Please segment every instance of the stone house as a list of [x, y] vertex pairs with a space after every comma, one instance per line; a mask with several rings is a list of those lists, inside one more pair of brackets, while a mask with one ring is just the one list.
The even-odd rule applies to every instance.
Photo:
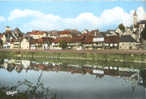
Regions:
[[81, 38], [77, 36], [75, 37], [71, 37], [73, 38], [68, 37], [64, 37], [55, 39], [53, 40], [51, 46], [50, 44], [50, 49], [62, 49], [60, 46], [60, 42], [63, 41], [65, 41], [67, 44], [67, 49], [81, 50], [82, 49], [81, 42]]
[[30, 49], [34, 50], [38, 49], [42, 49], [42, 43], [43, 43], [42, 39], [31, 39], [30, 42]]
[[59, 31], [58, 33], [60, 38], [65, 37], [72, 38], [71, 31], [67, 30], [63, 30], [65, 31]]
[[96, 49], [103, 49], [104, 47], [104, 36], [103, 32], [92, 31], [90, 31], [94, 33], [93, 39], [92, 43], [93, 41], [93, 48]]
[[42, 49], [45, 50], [49, 49], [53, 39], [52, 38], [44, 37], [41, 39], [43, 40], [42, 45]]
[[11, 45], [10, 42], [7, 42], [3, 43], [3, 48], [10, 48]]
[[35, 43], [37, 43], [35, 39], [31, 39], [33, 40], [30, 40], [30, 49], [32, 50], [36, 50], [37, 48], [37, 44]]
[[3, 44], [7, 42], [6, 36], [5, 35], [1, 35], [1, 39], [3, 43]]
[[93, 48], [93, 38], [94, 36], [87, 33], [88, 34], [83, 34], [81, 37], [81, 42], [83, 49], [88, 50], [92, 50]]
[[21, 47], [21, 40], [13, 40], [15, 39], [11, 40], [10, 45], [10, 49], [20, 49]]
[[81, 50], [82, 49], [81, 38], [80, 36], [73, 36], [68, 43], [68, 47], [71, 49], [76, 50]]
[[30, 43], [28, 39], [27, 38], [23, 38], [21, 41], [21, 45], [20, 43], [21, 49], [29, 49], [30, 47]]
[[47, 37], [45, 37], [38, 39], [34, 39], [30, 40], [30, 49], [36, 49], [45, 50], [49, 49], [50, 45], [52, 41], [52, 39]]
[[[65, 41], [67, 44], [71, 41], [71, 38], [67, 37], [60, 37], [62, 38], [57, 38], [53, 40], [51, 46], [50, 44], [50, 49], [62, 49], [60, 46], [60, 42], [63, 41]], [[67, 46], [67, 48], [69, 48], [68, 44]]]
[[118, 49], [119, 47], [119, 43], [120, 39], [118, 35], [114, 35], [112, 36], [105, 36], [104, 41], [104, 48], [107, 49], [115, 48]]
[[58, 31], [54, 30], [55, 31], [51, 31], [47, 32], [47, 37], [50, 38], [55, 39], [59, 37], [59, 35]]
[[123, 35], [125, 36], [121, 36], [120, 39], [119, 45], [119, 49], [139, 49], [137, 47], [139, 43], [137, 43], [135, 39], [133, 39], [131, 35]]
[[44, 31], [31, 31], [33, 32], [28, 32], [27, 34], [34, 39], [39, 39], [45, 37], [47, 37], [47, 33]]

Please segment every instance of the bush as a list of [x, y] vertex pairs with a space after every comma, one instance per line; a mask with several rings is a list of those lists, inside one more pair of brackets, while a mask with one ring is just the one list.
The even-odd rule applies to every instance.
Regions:
[[63, 40], [61, 40], [59, 44], [59, 45], [62, 49], [66, 49], [67, 47], [67, 42]]
[[123, 24], [119, 24], [119, 29], [123, 32], [125, 32], [125, 26]]

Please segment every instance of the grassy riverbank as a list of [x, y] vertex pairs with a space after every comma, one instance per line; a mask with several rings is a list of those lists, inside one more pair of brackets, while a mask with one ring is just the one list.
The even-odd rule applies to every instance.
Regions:
[[117, 51], [111, 51], [110, 49], [109, 53], [105, 51], [101, 52], [103, 51], [30, 51], [26, 50], [28, 51], [20, 50], [0, 50], [0, 57], [7, 58], [12, 58], [10, 57], [25, 59], [41, 60], [55, 59], [74, 60], [80, 60], [97, 61], [105, 61], [109, 62], [112, 61], [119, 62], [142, 63], [146, 63], [146, 53], [144, 52], [145, 53], [134, 51], [133, 52], [133, 53], [129, 51], [129, 53], [124, 52], [124, 51], [120, 53], [116, 50]]

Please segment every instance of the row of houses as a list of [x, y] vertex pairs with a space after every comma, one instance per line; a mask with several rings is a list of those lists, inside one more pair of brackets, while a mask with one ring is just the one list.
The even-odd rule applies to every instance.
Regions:
[[[49, 31], [39, 31], [34, 30], [30, 32], [24, 33], [21, 32], [19, 28], [15, 28], [14, 30], [11, 30], [11, 28], [7, 26], [5, 30], [5, 32], [0, 34], [0, 48], [20, 49], [33, 49], [31, 50], [40, 49], [44, 50], [51, 49], [62, 49], [62, 48], [78, 50], [87, 49], [87, 50], [98, 49], [141, 49], [142, 47], [142, 36], [141, 34], [145, 27], [146, 21], [146, 20], [137, 21], [138, 17], [136, 11], [135, 11], [133, 15], [133, 25], [132, 25], [129, 27], [124, 26], [122, 25], [117, 28], [118, 29], [113, 30], [109, 30], [105, 32], [100, 32], [97, 30], [90, 30], [92, 31], [85, 30], [81, 32], [77, 30], [65, 30], [59, 31], [55, 30]], [[63, 43], [65, 44], [60, 44]]]
[[105, 32], [99, 32], [98, 30], [94, 30], [90, 31], [86, 30], [82, 32], [80, 32], [76, 30], [72, 30], [54, 31], [36, 31], [28, 32], [25, 34], [23, 33], [17, 28], [13, 30], [9, 29], [11, 27], [6, 27], [6, 31], [2, 34], [0, 36], [0, 44], [1, 48], [18, 49], [29, 49], [34, 50], [38, 49], [42, 50], [55, 49], [62, 49], [62, 46], [61, 48], [60, 44], [63, 40], [64, 43], [66, 43], [66, 49], [83, 50], [104, 49], [139, 49], [139, 47], [141, 43], [137, 42], [131, 35], [119, 35], [118, 33], [109, 31]]

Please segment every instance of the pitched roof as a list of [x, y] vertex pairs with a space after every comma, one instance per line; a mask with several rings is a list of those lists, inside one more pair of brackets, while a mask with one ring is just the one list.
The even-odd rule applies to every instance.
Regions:
[[42, 35], [46, 33], [45, 31], [31, 31], [33, 32], [28, 32], [29, 34], [36, 35]]
[[63, 37], [54, 39], [53, 41], [54, 43], [58, 43], [63, 40], [64, 41], [68, 43], [75, 43], [83, 41], [82, 40], [81, 36], [73, 36], [72, 38], [68, 37]]
[[71, 31], [71, 35], [74, 36], [80, 36], [81, 34], [81, 32], [77, 30], [73, 29], [75, 30], [69, 30]]
[[146, 24], [146, 20], [142, 20], [137, 23], [139, 24]]
[[49, 31], [46, 33], [52, 36], [58, 36], [59, 35], [58, 31], [54, 30], [53, 31]]
[[82, 34], [81, 38], [81, 42], [84, 43], [92, 43], [93, 41], [93, 37], [95, 37], [89, 34]]
[[104, 41], [105, 39], [105, 43], [118, 43], [120, 40], [119, 36], [105, 36]]
[[120, 42], [136, 42], [136, 40], [129, 35], [125, 35], [120, 37]]
[[62, 34], [71, 34], [71, 31], [69, 30], [63, 30], [65, 31], [60, 31], [57, 33]]

